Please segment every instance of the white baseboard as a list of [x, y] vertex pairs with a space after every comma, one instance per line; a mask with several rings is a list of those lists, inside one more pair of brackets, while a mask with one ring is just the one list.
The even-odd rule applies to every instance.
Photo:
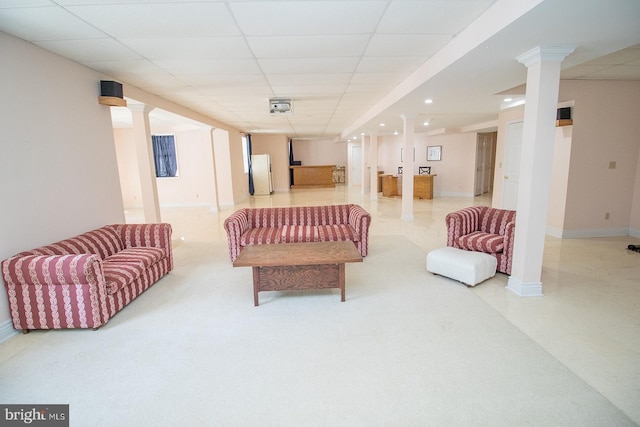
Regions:
[[630, 229], [625, 227], [618, 227], [614, 228], [586, 229], [567, 230], [563, 230], [562, 233], [561, 238], [584, 238], [607, 237], [626, 236], [630, 235]]
[[439, 192], [433, 195], [436, 197], [462, 197], [471, 198], [475, 197], [473, 193], [445, 192]]
[[0, 325], [0, 343], [1, 343], [19, 333], [13, 328], [13, 324], [11, 320], [9, 320]]
[[629, 236], [633, 237], [640, 238], [640, 229], [629, 228]]

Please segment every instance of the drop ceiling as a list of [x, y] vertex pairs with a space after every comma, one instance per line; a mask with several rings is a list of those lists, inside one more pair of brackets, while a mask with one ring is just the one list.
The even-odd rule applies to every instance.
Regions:
[[[526, 68], [514, 58], [538, 45], [559, 44], [575, 46], [575, 51], [563, 63], [562, 78], [640, 80], [640, 0], [375, 0], [255, 1], [65, 0], [0, 0], [0, 30], [111, 76], [126, 85], [135, 86], [247, 133], [280, 133], [299, 139], [343, 139], [369, 132], [402, 131], [402, 115], [416, 117], [416, 132], [428, 130], [421, 124], [428, 120], [430, 129], [462, 129], [496, 120], [505, 92], [526, 82]], [[293, 116], [270, 116], [269, 98], [293, 98]], [[151, 116], [168, 123], [179, 122], [180, 117], [156, 109]], [[114, 119], [127, 121], [127, 114], [114, 108]]]

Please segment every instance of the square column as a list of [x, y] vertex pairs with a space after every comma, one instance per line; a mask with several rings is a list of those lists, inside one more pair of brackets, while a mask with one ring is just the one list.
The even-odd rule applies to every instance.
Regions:
[[129, 104], [128, 106], [132, 113], [138, 170], [140, 178], [142, 203], [143, 203], [144, 218], [146, 223], [160, 223], [161, 219], [159, 203], [154, 158], [152, 145], [149, 118], [149, 114], [155, 107], [142, 104]]
[[415, 115], [402, 114], [403, 122], [403, 165], [402, 194], [402, 202], [401, 219], [406, 220], [413, 220], [413, 194], [414, 182], [413, 178], [414, 162], [413, 158], [415, 127]]
[[512, 273], [508, 281], [507, 288], [520, 296], [542, 296], [541, 277], [553, 156], [556, 114], [558, 99], [561, 64], [565, 57], [572, 53], [575, 48], [564, 46], [535, 47], [516, 59], [527, 67], [526, 98], [524, 117], [517, 206]]
[[377, 171], [378, 167], [378, 154], [377, 133], [370, 133], [370, 154], [369, 158], [370, 172], [370, 200], [378, 200], [378, 175]]

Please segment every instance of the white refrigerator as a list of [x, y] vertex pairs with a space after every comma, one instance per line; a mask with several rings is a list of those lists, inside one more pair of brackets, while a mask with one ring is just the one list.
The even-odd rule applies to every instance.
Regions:
[[254, 191], [254, 195], [268, 195], [273, 192], [272, 175], [271, 168], [270, 155], [268, 154], [251, 155], [251, 162], [253, 175]]

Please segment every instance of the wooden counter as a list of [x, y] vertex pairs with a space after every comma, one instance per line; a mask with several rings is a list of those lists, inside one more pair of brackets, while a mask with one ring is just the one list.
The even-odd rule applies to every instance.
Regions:
[[325, 188], [331, 188], [336, 187], [333, 178], [333, 172], [336, 167], [335, 165], [317, 165], [315, 166], [289, 166], [293, 171], [293, 181], [294, 185], [290, 188], [316, 188], [320, 187]]
[[[413, 197], [421, 199], [433, 199], [433, 178], [437, 175], [413, 175], [414, 182]], [[384, 197], [402, 196], [402, 176], [386, 175], [382, 175], [382, 192]]]

